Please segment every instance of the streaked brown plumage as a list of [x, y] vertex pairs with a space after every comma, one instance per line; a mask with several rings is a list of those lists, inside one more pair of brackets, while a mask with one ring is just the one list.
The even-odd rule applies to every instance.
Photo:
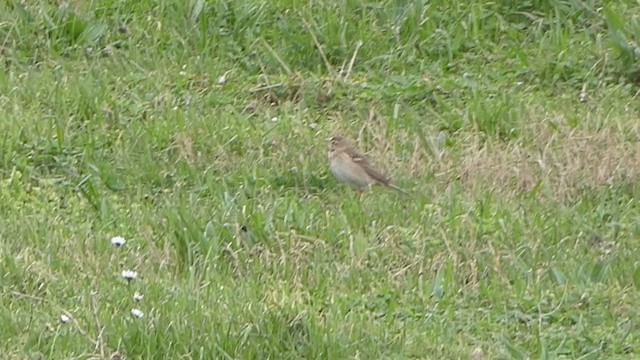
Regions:
[[386, 186], [403, 193], [409, 196], [409, 193], [393, 184], [390, 178], [384, 174], [372, 165], [366, 156], [361, 153], [355, 148], [342, 136], [334, 136], [329, 141], [329, 155], [330, 167], [333, 174], [340, 180], [347, 183], [359, 191], [372, 185], [378, 184]]

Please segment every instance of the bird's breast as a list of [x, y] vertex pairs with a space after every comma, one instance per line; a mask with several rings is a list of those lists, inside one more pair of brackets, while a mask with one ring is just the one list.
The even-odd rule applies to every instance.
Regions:
[[333, 174], [340, 180], [351, 184], [352, 186], [361, 187], [367, 186], [375, 182], [364, 170], [364, 169], [352, 161], [347, 154], [341, 153], [333, 155], [331, 158], [330, 167]]

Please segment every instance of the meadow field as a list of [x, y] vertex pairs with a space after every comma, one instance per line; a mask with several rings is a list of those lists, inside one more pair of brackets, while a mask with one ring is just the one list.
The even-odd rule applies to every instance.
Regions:
[[[441, 0], [184, 0], [105, 0], [33, 1], [0, 0], [0, 359], [632, 359], [640, 357], [640, 185], [640, 2], [628, 0], [476, 0], [460, 2]], [[327, 161], [327, 138], [344, 134], [412, 195], [408, 197], [383, 187], [374, 187], [362, 197], [332, 176]]]

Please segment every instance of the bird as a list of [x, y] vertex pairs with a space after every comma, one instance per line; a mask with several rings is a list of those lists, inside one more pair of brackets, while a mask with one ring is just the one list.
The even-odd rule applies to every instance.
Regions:
[[393, 189], [406, 195], [410, 195], [409, 193], [394, 184], [391, 179], [371, 164], [368, 158], [351, 145], [349, 141], [340, 135], [334, 135], [329, 140], [329, 150], [328, 155], [331, 171], [336, 178], [348, 184], [359, 192], [361, 192], [372, 185], [382, 185]]

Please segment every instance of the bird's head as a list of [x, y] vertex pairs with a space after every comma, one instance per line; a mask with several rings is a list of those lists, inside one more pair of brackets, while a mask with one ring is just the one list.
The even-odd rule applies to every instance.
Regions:
[[345, 138], [341, 136], [337, 135], [335, 135], [329, 139], [329, 146], [331, 151], [337, 151], [342, 150], [350, 146], [349, 145], [349, 144]]

